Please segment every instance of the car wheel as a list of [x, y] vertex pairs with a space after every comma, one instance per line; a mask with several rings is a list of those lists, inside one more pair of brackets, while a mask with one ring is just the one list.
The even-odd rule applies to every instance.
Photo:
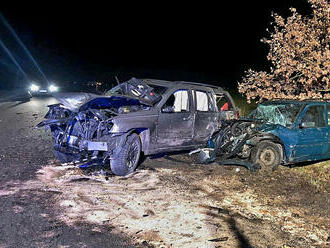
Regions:
[[215, 140], [214, 138], [216, 156], [222, 157], [227, 151], [226, 147], [230, 146], [229, 142], [230, 138], [230, 128], [231, 127], [227, 126], [216, 135]]
[[251, 152], [251, 159], [253, 163], [261, 165], [261, 168], [267, 170], [271, 169], [273, 171], [277, 169], [281, 162], [281, 154], [280, 147], [276, 144], [270, 141], [261, 141]]
[[134, 171], [138, 164], [141, 152], [141, 143], [140, 138], [137, 134], [133, 133], [127, 137], [127, 140], [117, 158], [112, 159], [110, 163], [111, 170], [115, 175], [124, 176], [130, 174]]

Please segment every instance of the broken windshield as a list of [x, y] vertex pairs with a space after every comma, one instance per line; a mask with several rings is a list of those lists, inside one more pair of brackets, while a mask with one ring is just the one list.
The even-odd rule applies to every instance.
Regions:
[[249, 117], [253, 119], [257, 119], [267, 123], [274, 124], [278, 124], [284, 126], [289, 127], [293, 124], [296, 119], [296, 118], [302, 107], [302, 104], [294, 103], [285, 103], [275, 104], [271, 103], [273, 104], [259, 104], [257, 109], [250, 114]]
[[167, 89], [166, 87], [150, 84], [145, 83], [144, 81], [140, 79], [133, 78], [121, 84], [120, 84], [112, 89], [105, 93], [105, 95], [109, 96], [110, 95], [124, 95], [133, 97], [137, 97], [140, 100], [153, 105], [161, 100], [161, 97]]
[[[106, 91], [106, 95], [110, 95], [114, 94], [125, 95], [125, 89], [123, 85], [118, 85], [111, 89], [107, 92]], [[156, 94], [163, 95], [166, 91], [168, 89], [167, 87], [151, 84], [146, 84], [150, 87], [151, 87]]]

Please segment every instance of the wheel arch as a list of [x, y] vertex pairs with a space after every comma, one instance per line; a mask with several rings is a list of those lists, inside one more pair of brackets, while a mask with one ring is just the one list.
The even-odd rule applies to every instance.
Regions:
[[282, 163], [286, 163], [287, 160], [286, 155], [285, 146], [283, 141], [277, 136], [271, 133], [263, 133], [262, 136], [255, 137], [253, 141], [253, 146], [255, 146], [261, 142], [264, 141], [269, 141], [274, 143], [278, 145], [280, 149], [281, 155], [281, 161]]
[[134, 128], [134, 129], [129, 130], [128, 135], [132, 134], [130, 133], [134, 133], [138, 134], [139, 137], [141, 142], [141, 149], [144, 154], [148, 154], [150, 141], [150, 129], [148, 128]]

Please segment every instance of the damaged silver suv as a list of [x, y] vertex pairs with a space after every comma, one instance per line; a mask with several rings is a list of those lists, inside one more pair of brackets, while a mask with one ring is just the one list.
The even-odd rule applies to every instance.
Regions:
[[54, 156], [63, 163], [78, 161], [97, 161], [103, 164], [110, 164], [111, 170], [115, 175], [126, 175], [132, 173], [138, 164], [141, 153], [145, 155], [176, 151], [187, 151], [205, 146], [208, 140], [221, 129], [222, 121], [236, 118], [238, 113], [234, 103], [228, 92], [219, 87], [191, 82], [172, 82], [160, 80], [134, 78], [120, 84], [101, 96], [87, 93], [58, 93], [55, 97], [59, 100], [60, 104], [50, 105], [44, 121], [40, 123], [38, 127], [44, 126], [49, 127], [53, 137], [54, 145]]

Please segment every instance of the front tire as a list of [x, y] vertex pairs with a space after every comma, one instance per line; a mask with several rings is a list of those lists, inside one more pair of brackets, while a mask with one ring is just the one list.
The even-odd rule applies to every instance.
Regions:
[[280, 146], [270, 141], [261, 141], [251, 152], [251, 159], [253, 163], [261, 165], [262, 169], [270, 170], [271, 169], [273, 171], [277, 169], [280, 164], [282, 159], [281, 156]]
[[140, 137], [136, 134], [134, 133], [128, 136], [125, 144], [122, 148], [122, 149], [117, 158], [112, 159], [110, 163], [111, 170], [115, 175], [124, 176], [133, 173], [133, 172], [136, 168], [138, 164], [141, 152], [141, 144]]

